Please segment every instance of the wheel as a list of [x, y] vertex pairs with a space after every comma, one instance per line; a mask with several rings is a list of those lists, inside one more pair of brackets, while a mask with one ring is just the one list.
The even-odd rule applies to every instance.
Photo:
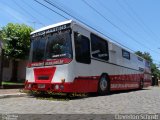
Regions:
[[100, 78], [98, 85], [98, 94], [101, 95], [109, 94], [110, 92], [110, 88], [109, 85], [110, 87], [109, 83], [110, 84], [108, 76], [105, 74], [103, 74]]
[[143, 89], [144, 83], [143, 84], [143, 79], [140, 80], [140, 86], [139, 84], [140, 87], [138, 88]]

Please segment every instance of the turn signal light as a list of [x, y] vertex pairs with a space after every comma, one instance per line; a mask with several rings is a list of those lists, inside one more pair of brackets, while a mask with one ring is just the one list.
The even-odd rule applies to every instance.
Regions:
[[62, 80], [61, 78], [61, 82], [64, 83], [65, 81], [64, 77]]

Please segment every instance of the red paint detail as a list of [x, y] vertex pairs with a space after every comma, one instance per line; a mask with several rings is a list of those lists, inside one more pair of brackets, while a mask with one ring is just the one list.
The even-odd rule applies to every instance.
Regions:
[[52, 64], [52, 65], [59, 64], [66, 64], [71, 62], [73, 60], [69, 58], [58, 58], [60, 59], [47, 60], [46, 59], [45, 64], [48, 62]]
[[139, 88], [139, 82], [134, 82], [136, 81], [132, 82], [134, 81], [127, 81], [129, 82], [123, 81], [111, 81], [111, 87], [113, 83], [115, 85], [116, 84], [124, 86], [129, 84], [130, 85], [135, 85], [138, 87], [130, 87], [126, 86], [128, 87], [122, 87], [112, 88], [109, 90], [113, 91], [124, 90], [137, 89]]
[[117, 80], [122, 81], [141, 81], [139, 80], [143, 79], [143, 74], [130, 74], [126, 75], [112, 75], [108, 76], [110, 77], [110, 80], [117, 81]]
[[83, 77], [79, 77], [75, 79], [74, 82], [74, 88], [76, 92], [97, 92], [98, 81], [99, 80], [94, 78], [93, 80], [93, 77], [89, 77], [81, 78]]
[[[71, 82], [57, 83], [49, 83], [36, 81], [35, 83], [31, 82], [27, 82], [25, 86], [25, 89], [30, 90], [48, 91], [57, 92], [67, 92], [65, 93], [70, 92], [84, 93], [93, 92], [97, 92], [97, 90], [98, 80], [88, 79], [79, 79], [77, 78], [73, 81], [75, 82]], [[58, 89], [60, 90], [56, 90], [55, 87], [54, 89], [55, 85], [60, 85], [58, 86], [63, 85], [64, 87], [64, 89], [62, 90]], [[38, 84], [45, 84], [45, 88], [42, 89], [38, 88]], [[31, 88], [28, 88], [29, 84], [31, 84]]]
[[[51, 81], [55, 72], [56, 68], [57, 67], [49, 67], [47, 68], [34, 68], [34, 71], [35, 83], [51, 83]], [[44, 80], [43, 80], [39, 78], [44, 76], [49, 78]]]
[[[38, 90], [45, 91], [62, 92], [73, 92], [82, 93], [93, 92], [97, 92], [98, 84], [98, 83], [100, 76], [80, 76], [76, 78], [75, 79], [73, 82], [68, 82], [60, 83], [62, 82], [57, 83], [53, 82], [54, 83], [51, 83], [51, 79], [54, 74], [56, 68], [35, 68], [35, 75], [44, 75], [49, 74], [50, 76], [50, 78], [48, 82], [43, 81], [41, 80], [37, 80], [37, 77], [34, 78], [36, 79], [35, 83], [31, 83], [27, 82], [26, 85], [26, 89], [28, 84], [33, 84], [33, 87], [32, 85], [31, 90]], [[111, 75], [109, 76], [110, 80], [110, 84], [122, 84], [120, 85], [130, 84], [132, 85], [137, 84], [137, 86], [135, 87], [123, 87], [111, 88], [111, 91], [120, 90], [137, 89], [138, 89], [140, 84], [140, 80], [143, 79], [143, 74], [132, 74], [128, 75]], [[149, 78], [148, 80], [144, 80], [144, 87], [147, 87], [151, 85], [151, 81]], [[54, 86], [56, 85], [63, 85], [64, 87], [64, 89], [62, 90], [55, 90]], [[39, 84], [42, 83], [46, 85], [47, 86], [43, 89], [39, 89], [38, 87], [38, 83]], [[47, 72], [42, 72], [45, 71]]]
[[38, 62], [28, 62], [27, 67], [33, 67], [36, 66], [34, 67], [39, 66], [44, 66], [44, 61], [40, 61]]
[[42, 66], [51, 66], [59, 64], [66, 64], [71, 62], [73, 60], [69, 58], [57, 58], [59, 59], [48, 60], [37, 62], [29, 62], [27, 65], [27, 67], [31, 67]]

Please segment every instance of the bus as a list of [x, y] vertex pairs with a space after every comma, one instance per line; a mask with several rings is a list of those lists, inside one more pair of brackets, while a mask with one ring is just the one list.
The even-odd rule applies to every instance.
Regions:
[[125, 48], [113, 42], [95, 30], [83, 24], [73, 20], [69, 20], [38, 29], [31, 33], [31, 42], [29, 58], [29, 62], [26, 69], [26, 77], [25, 88], [26, 90], [45, 91], [49, 91], [55, 93], [91, 93], [93, 92], [102, 95], [110, 93], [112, 91], [121, 90], [138, 89], [142, 89], [143, 87], [147, 87], [151, 85], [151, 76], [150, 63], [144, 59], [131, 52]]

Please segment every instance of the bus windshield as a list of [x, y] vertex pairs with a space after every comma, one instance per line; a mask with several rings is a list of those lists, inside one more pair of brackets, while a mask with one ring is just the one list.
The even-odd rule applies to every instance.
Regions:
[[41, 62], [47, 60], [52, 60], [62, 58], [72, 58], [72, 53], [71, 40], [71, 36], [70, 31], [63, 31], [65, 32], [53, 33], [46, 36], [33, 38], [32, 39], [30, 55], [30, 61], [33, 62]]

